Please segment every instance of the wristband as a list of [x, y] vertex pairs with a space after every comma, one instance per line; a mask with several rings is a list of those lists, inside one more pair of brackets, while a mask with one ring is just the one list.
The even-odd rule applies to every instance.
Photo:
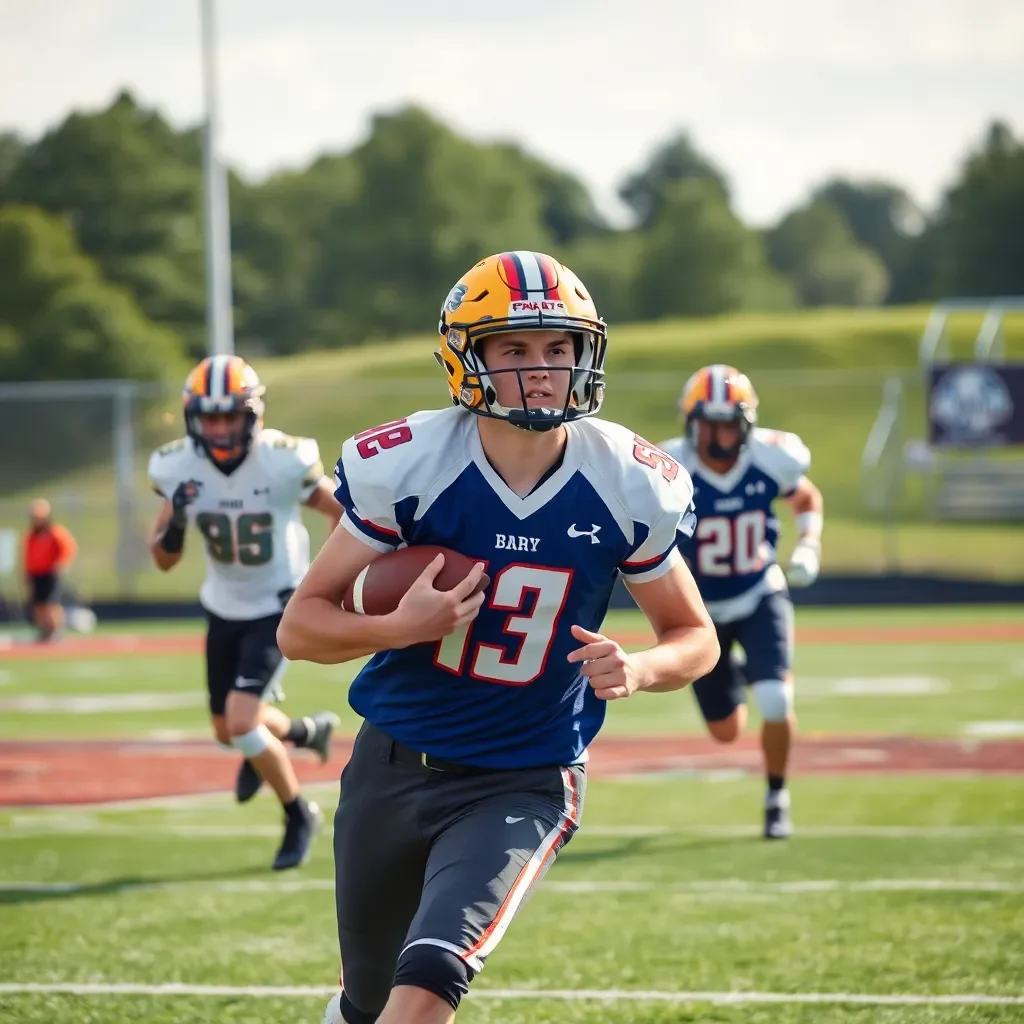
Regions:
[[176, 523], [172, 520], [168, 524], [158, 542], [158, 546], [170, 554], [179, 554], [183, 549], [185, 531], [185, 527]]
[[823, 516], [821, 512], [809, 511], [799, 514], [796, 518], [796, 522], [800, 535], [800, 540], [806, 540], [820, 543], [823, 527]]

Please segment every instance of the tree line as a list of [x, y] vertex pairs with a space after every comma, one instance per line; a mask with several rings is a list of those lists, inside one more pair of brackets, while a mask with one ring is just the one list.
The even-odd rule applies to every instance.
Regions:
[[[253, 182], [229, 174], [236, 341], [241, 352], [278, 354], [356, 344], [430, 326], [451, 283], [481, 254], [515, 248], [546, 250], [574, 268], [591, 289], [605, 317], [615, 322], [825, 305], [866, 306], [927, 300], [953, 294], [981, 296], [1024, 293], [1024, 145], [1003, 122], [991, 122], [952, 179], [935, 211], [926, 212], [895, 182], [830, 179], [765, 231], [745, 225], [735, 211], [727, 174], [684, 132], [669, 138], [619, 188], [634, 222], [619, 230], [602, 218], [583, 182], [509, 142], [471, 142], [417, 106], [373, 116], [366, 139], [346, 153], [321, 155], [307, 166]], [[177, 130], [126, 92], [100, 112], [76, 112], [34, 141], [0, 134], [0, 379], [160, 377], [206, 352], [200, 131]]]

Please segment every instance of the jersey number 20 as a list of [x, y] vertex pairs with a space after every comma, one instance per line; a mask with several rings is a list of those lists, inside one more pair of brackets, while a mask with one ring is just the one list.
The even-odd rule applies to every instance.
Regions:
[[764, 564], [765, 558], [762, 548], [766, 538], [766, 516], [764, 512], [755, 510], [741, 513], [733, 519], [723, 516], [708, 517], [698, 521], [695, 537], [698, 544], [697, 560], [699, 573], [705, 576], [722, 577], [733, 575], [747, 575], [760, 570]]
[[[511, 635], [507, 647], [478, 642], [474, 646], [467, 670], [472, 678], [510, 686], [524, 686], [536, 680], [543, 672], [573, 575], [571, 571], [512, 563], [498, 573], [491, 588], [489, 608], [509, 613], [505, 621], [504, 632]], [[471, 625], [442, 639], [438, 645], [434, 660], [436, 665], [456, 674], [462, 673], [470, 647]], [[530, 595], [534, 598], [529, 614], [522, 614]]]

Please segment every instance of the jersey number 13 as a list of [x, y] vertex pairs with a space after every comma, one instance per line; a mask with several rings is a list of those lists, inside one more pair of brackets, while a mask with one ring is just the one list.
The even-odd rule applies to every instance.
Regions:
[[[471, 678], [509, 686], [525, 686], [536, 680], [543, 673], [573, 575], [570, 570], [545, 568], [513, 563], [499, 571], [491, 587], [487, 608], [507, 612], [503, 632], [509, 636], [508, 643], [501, 646], [480, 641], [471, 644], [473, 624], [442, 639], [438, 644], [434, 660], [436, 665], [456, 674], [462, 674], [468, 658], [468, 673]], [[531, 594], [533, 599], [529, 613], [523, 613]]]

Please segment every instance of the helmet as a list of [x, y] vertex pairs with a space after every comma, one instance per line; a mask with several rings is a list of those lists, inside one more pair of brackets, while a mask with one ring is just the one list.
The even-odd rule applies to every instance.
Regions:
[[[607, 345], [607, 329], [586, 289], [573, 272], [546, 254], [529, 251], [514, 251], [488, 257], [469, 270], [450, 291], [442, 307], [438, 328], [440, 339], [436, 359], [445, 372], [453, 403], [481, 416], [505, 420], [525, 430], [547, 431], [562, 423], [598, 413], [604, 399], [604, 363]], [[531, 330], [563, 330], [570, 332], [576, 352], [565, 406], [561, 409], [528, 408], [521, 376], [518, 381], [523, 398], [522, 407], [499, 406], [491, 377], [476, 347], [480, 339], [490, 335]], [[527, 367], [493, 372], [521, 374]]]
[[[253, 368], [237, 355], [217, 355], [203, 360], [189, 374], [184, 386], [182, 397], [187, 435], [194, 443], [222, 471], [229, 473], [244, 460], [250, 448], [256, 426], [264, 411], [263, 395], [266, 391]], [[200, 417], [208, 414], [245, 412], [245, 421], [241, 433], [211, 442], [203, 433]]]
[[733, 367], [721, 363], [701, 368], [689, 378], [684, 387], [679, 402], [679, 408], [687, 437], [695, 449], [697, 444], [697, 423], [701, 420], [716, 423], [734, 423], [740, 427], [740, 443], [732, 448], [726, 448], [713, 442], [707, 449], [711, 458], [726, 459], [737, 457], [757, 420], [758, 397], [748, 377]]

